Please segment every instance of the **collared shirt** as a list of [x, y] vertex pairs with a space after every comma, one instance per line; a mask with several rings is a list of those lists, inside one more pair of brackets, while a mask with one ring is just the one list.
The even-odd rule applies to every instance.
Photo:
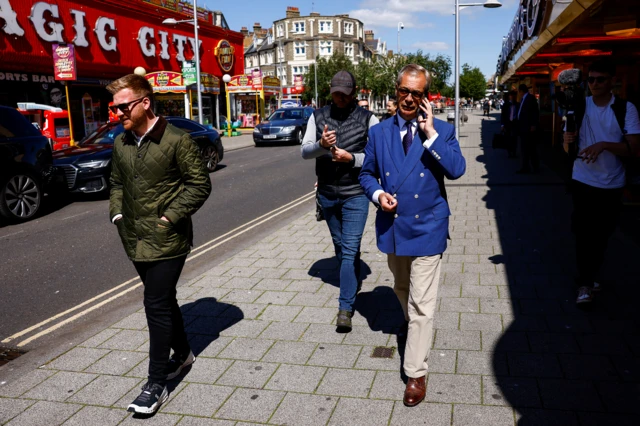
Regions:
[[[404, 124], [408, 121], [404, 119], [400, 116], [401, 115], [396, 113], [396, 117], [398, 121], [398, 125], [400, 128], [400, 140], [402, 141], [407, 132], [407, 126]], [[436, 132], [433, 136], [423, 142], [423, 147], [428, 150], [433, 143], [437, 138], [440, 135]], [[385, 192], [382, 190], [376, 190], [372, 196], [372, 200], [375, 204], [379, 204], [379, 195]], [[411, 128], [413, 136], [415, 137], [418, 127], [416, 118], [411, 120]]]
[[135, 132], [131, 132], [139, 148], [141, 142], [154, 127], [155, 125], [158, 121], [159, 117], [156, 117], [154, 121], [144, 134], [140, 137], [139, 138]]
[[520, 117], [521, 111], [523, 106], [525, 102], [526, 97], [530, 94], [529, 93], [525, 93], [522, 98], [518, 112], [518, 120]]

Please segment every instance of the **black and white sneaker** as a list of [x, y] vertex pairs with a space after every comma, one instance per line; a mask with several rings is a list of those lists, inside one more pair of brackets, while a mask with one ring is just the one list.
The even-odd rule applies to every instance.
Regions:
[[154, 414], [159, 408], [168, 398], [168, 391], [166, 387], [160, 384], [148, 382], [142, 387], [142, 393], [128, 406], [127, 411], [142, 414]]
[[181, 356], [175, 353], [171, 356], [167, 369], [167, 380], [171, 380], [179, 375], [183, 369], [190, 365], [194, 363], [196, 358], [191, 350], [187, 356]]

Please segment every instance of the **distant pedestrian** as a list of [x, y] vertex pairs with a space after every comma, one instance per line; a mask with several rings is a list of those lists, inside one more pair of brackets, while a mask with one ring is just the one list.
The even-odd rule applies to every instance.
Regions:
[[585, 116], [576, 118], [578, 122], [578, 132], [564, 133], [564, 147], [567, 152], [571, 151], [574, 143], [578, 144], [578, 156], [573, 163], [572, 178], [572, 193], [574, 208], [572, 219], [572, 229], [575, 235], [576, 249], [578, 295], [576, 301], [578, 305], [587, 306], [592, 302], [593, 292], [601, 290], [598, 276], [604, 261], [609, 239], [615, 230], [622, 206], [621, 199], [626, 180], [625, 166], [622, 158], [637, 155], [640, 148], [640, 122], [637, 109], [632, 103], [618, 98], [611, 93], [614, 85], [615, 66], [605, 59], [594, 63], [589, 67], [588, 84], [592, 96], [586, 98]]
[[331, 105], [315, 111], [309, 120], [301, 149], [302, 159], [315, 159], [315, 168], [318, 181], [318, 200], [322, 208], [322, 214], [329, 228], [339, 266], [340, 282], [339, 308], [337, 318], [337, 332], [351, 332], [354, 306], [358, 289], [361, 283], [360, 270], [360, 251], [361, 241], [368, 214], [368, 200], [358, 180], [364, 157], [364, 150], [367, 143], [369, 128], [378, 123], [378, 119], [369, 111], [357, 106], [354, 96], [356, 88], [356, 81], [352, 74], [346, 71], [338, 71], [331, 80]]
[[506, 140], [507, 151], [508, 153], [508, 158], [516, 158], [518, 130], [517, 123], [517, 112], [520, 104], [517, 101], [517, 92], [511, 91], [509, 94], [509, 100], [505, 103], [501, 113], [501, 130], [503, 135]]
[[433, 331], [442, 256], [447, 244], [450, 211], [446, 196], [444, 178], [457, 179], [465, 173], [466, 165], [452, 125], [434, 118], [431, 106], [427, 99], [431, 78], [427, 70], [417, 64], [409, 64], [400, 71], [396, 83], [398, 111], [394, 119], [387, 120], [370, 130], [370, 140], [365, 149], [365, 161], [359, 179], [368, 198], [380, 207], [376, 217], [377, 248], [388, 255], [388, 265], [394, 277], [394, 289], [404, 313], [407, 330], [403, 369], [409, 378], [405, 390], [403, 401], [406, 406], [415, 406], [425, 399], [427, 364], [433, 337]]
[[176, 299], [176, 286], [193, 241], [191, 216], [201, 207], [211, 192], [211, 183], [197, 145], [189, 134], [169, 124], [164, 117], [154, 115], [152, 106], [154, 102], [152, 89], [146, 78], [131, 73], [106, 86], [113, 95], [114, 106], [110, 106], [126, 131], [116, 138], [113, 149], [111, 167], [110, 218], [117, 228], [127, 255], [133, 263], [144, 286], [144, 305], [150, 339], [148, 381], [142, 388], [142, 392], [128, 407], [128, 411], [145, 414], [153, 414], [168, 397], [166, 382], [179, 374], [181, 370], [195, 361], [184, 327], [181, 311]]
[[521, 84], [518, 89], [522, 97], [521, 98], [517, 117], [518, 121], [518, 133], [520, 138], [522, 161], [522, 165], [521, 169], [517, 171], [518, 174], [539, 173], [539, 160], [537, 148], [536, 132], [539, 119], [539, 113], [538, 104], [536, 98], [530, 94], [528, 88], [525, 84]]
[[388, 102], [387, 100], [386, 108], [387, 112], [382, 116], [382, 121], [395, 116], [397, 109], [397, 104], [396, 100], [392, 99], [391, 98]]
[[488, 100], [485, 100], [483, 104], [483, 116], [489, 116], [490, 109], [490, 105]]
[[368, 100], [363, 98], [358, 101], [358, 106], [366, 110], [369, 110], [369, 104]]

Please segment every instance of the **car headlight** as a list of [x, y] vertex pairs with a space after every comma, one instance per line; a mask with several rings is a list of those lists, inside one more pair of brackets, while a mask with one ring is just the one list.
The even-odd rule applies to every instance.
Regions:
[[104, 160], [95, 160], [77, 164], [77, 167], [82, 168], [101, 168], [105, 167], [109, 164], [110, 160], [111, 159], [108, 159]]
[[261, 133], [261, 129], [257, 127], [255, 127], [253, 131], [253, 133]]
[[296, 129], [296, 126], [286, 126], [281, 129], [281, 132], [285, 133], [292, 132]]

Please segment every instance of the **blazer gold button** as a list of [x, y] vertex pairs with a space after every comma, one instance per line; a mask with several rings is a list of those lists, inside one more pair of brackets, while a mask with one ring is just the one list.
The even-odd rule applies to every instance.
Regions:
[[419, 217], [419, 215], [415, 215], [415, 218], [418, 219]]
[[424, 173], [420, 173], [420, 177], [424, 177]]
[[419, 198], [419, 195], [418, 194], [415, 194], [414, 198], [417, 198], [415, 199]]
[[389, 171], [388, 173], [387, 171], [385, 175], [388, 177], [390, 175]]

